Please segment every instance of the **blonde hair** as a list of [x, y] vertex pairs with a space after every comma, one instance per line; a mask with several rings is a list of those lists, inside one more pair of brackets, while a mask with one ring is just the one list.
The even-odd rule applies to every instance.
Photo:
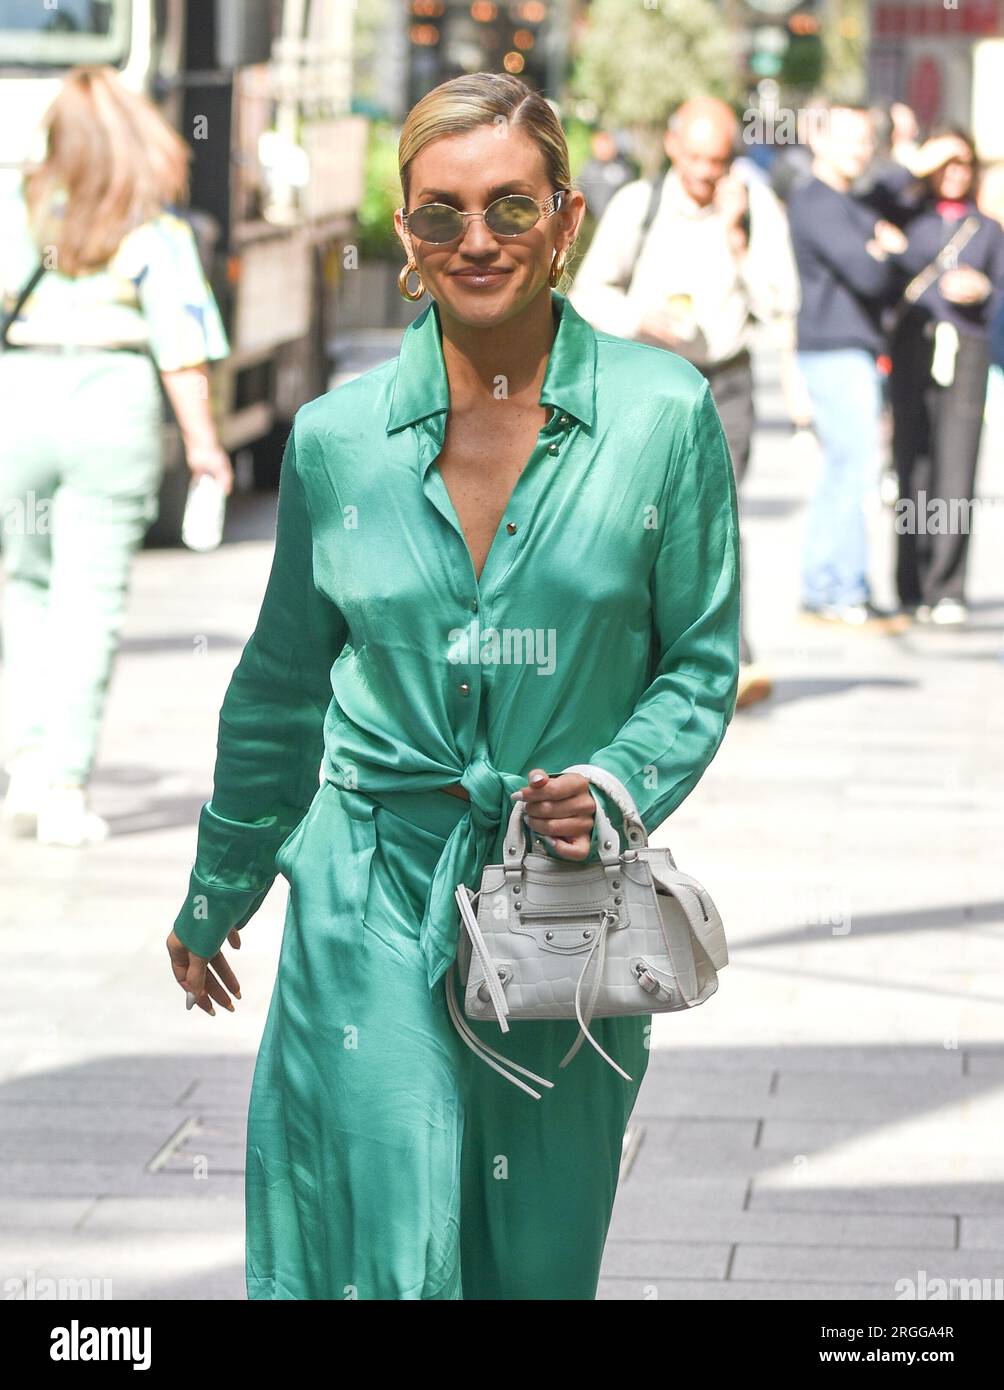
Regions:
[[[126, 233], [157, 215], [166, 204], [187, 201], [191, 150], [149, 101], [124, 87], [111, 67], [80, 67], [70, 72], [42, 121], [48, 149], [44, 161], [25, 174], [24, 189], [34, 239], [40, 248], [55, 247], [57, 269], [72, 277], [104, 266], [112, 259]], [[67, 199], [62, 217], [52, 207], [56, 193], [65, 190]]]
[[420, 99], [407, 115], [401, 133], [398, 152], [400, 177], [406, 206], [408, 202], [411, 164], [421, 149], [434, 140], [504, 121], [507, 129], [522, 129], [533, 139], [543, 155], [548, 178], [555, 189], [571, 185], [567, 142], [559, 120], [548, 101], [516, 77], [506, 74], [478, 72], [456, 77], [437, 86]]

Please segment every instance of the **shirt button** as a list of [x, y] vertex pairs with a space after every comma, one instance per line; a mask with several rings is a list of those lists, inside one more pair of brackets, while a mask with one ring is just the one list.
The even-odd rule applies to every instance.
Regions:
[[517, 530], [517, 524], [513, 522], [508, 522], [506, 527], [507, 531], [510, 535], [515, 534]]
[[559, 446], [555, 443], [551, 443], [548, 448], [548, 452], [552, 455], [556, 455], [559, 451]]
[[562, 415], [559, 420], [559, 424], [563, 426], [567, 426], [570, 422], [568, 415]]
[[470, 691], [470, 684], [464, 680], [458, 687], [461, 694], [465, 696], [469, 695]]
[[478, 601], [479, 600], [475, 599], [471, 601], [470, 607], [472, 612], [477, 613], [479, 606]]

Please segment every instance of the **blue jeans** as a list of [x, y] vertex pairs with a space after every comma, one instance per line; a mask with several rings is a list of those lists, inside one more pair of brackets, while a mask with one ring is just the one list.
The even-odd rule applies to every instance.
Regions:
[[805, 605], [852, 605], [869, 599], [867, 527], [863, 508], [864, 495], [875, 482], [879, 464], [880, 376], [872, 353], [858, 349], [800, 351], [796, 358], [811, 400], [815, 428], [824, 460], [821, 480], [809, 507], [802, 567], [802, 595]]

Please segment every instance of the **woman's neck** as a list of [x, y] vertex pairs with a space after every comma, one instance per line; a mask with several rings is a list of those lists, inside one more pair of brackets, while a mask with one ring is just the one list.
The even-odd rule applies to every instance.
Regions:
[[487, 327], [473, 327], [458, 321], [440, 308], [443, 353], [450, 390], [451, 406], [463, 408], [504, 398], [529, 399], [537, 403], [556, 329], [550, 291], [546, 286], [524, 309], [503, 323]]

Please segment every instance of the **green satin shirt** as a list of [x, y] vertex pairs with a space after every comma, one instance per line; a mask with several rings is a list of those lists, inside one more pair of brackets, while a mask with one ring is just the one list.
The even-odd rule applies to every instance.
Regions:
[[650, 834], [691, 792], [715, 754], [734, 711], [738, 671], [739, 547], [735, 484], [727, 447], [706, 379], [676, 354], [595, 331], [559, 292], [551, 292], [556, 329], [539, 400], [552, 409], [500, 521], [480, 581], [436, 461], [450, 408], [438, 307], [434, 302], [405, 330], [399, 356], [303, 406], [296, 415], [281, 471], [274, 559], [256, 627], [233, 674], [221, 709], [213, 794], [202, 809], [189, 894], [173, 928], [189, 950], [208, 958], [257, 911], [281, 867], [275, 862], [327, 780], [340, 787], [361, 819], [382, 791], [429, 791], [460, 781], [472, 799], [444, 848], [427, 894], [420, 936], [431, 988], [455, 956], [458, 915], [452, 892], [461, 880], [473, 888], [499, 849], [516, 791], [535, 765], [554, 773], [573, 763], [599, 763], [627, 785]]

